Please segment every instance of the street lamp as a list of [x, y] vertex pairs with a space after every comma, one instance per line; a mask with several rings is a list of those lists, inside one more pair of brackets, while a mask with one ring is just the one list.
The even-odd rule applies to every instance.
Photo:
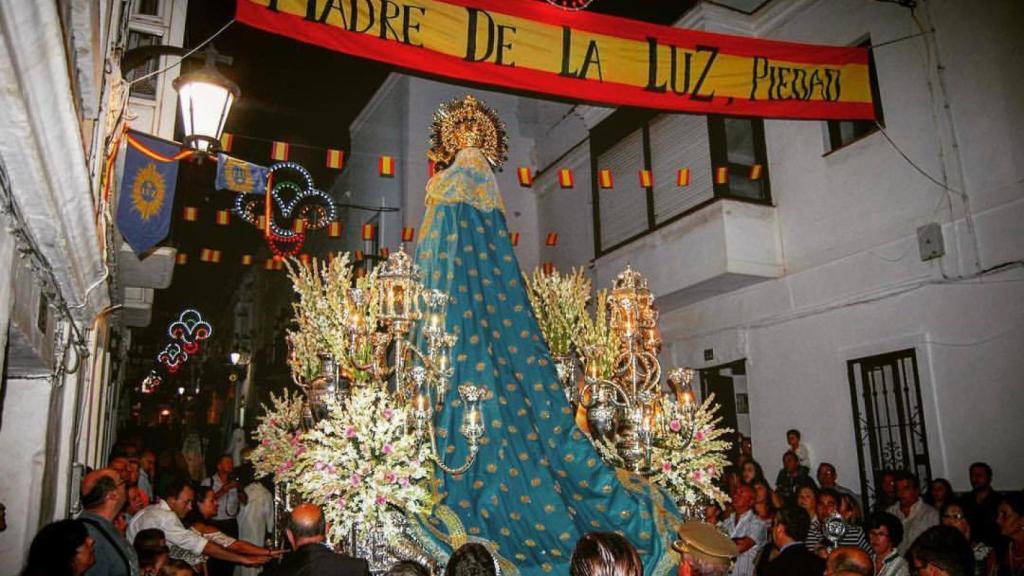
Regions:
[[217, 62], [230, 63], [231, 59], [221, 56], [211, 44], [205, 51], [205, 65], [200, 70], [180, 76], [173, 81], [173, 87], [178, 93], [184, 131], [184, 144], [206, 154], [219, 148], [220, 137], [233, 102], [241, 95], [237, 85], [219, 72], [216, 67]]

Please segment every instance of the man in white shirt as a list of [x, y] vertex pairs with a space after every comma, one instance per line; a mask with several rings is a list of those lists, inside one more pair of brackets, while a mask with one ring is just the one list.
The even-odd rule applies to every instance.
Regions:
[[184, 478], [176, 478], [167, 483], [160, 500], [155, 504], [148, 506], [132, 518], [127, 530], [128, 540], [132, 542], [141, 530], [153, 528], [163, 531], [167, 544], [179, 547], [196, 554], [201, 554], [226, 561], [248, 565], [261, 565], [267, 562], [271, 557], [244, 556], [236, 554], [213, 542], [207, 540], [197, 532], [185, 528], [181, 521], [191, 509], [194, 496], [194, 491]]
[[236, 519], [239, 509], [239, 484], [236, 479], [231, 476], [235, 466], [231, 455], [224, 455], [219, 458], [215, 474], [204, 479], [201, 484], [212, 488], [217, 502], [217, 512], [213, 519], [213, 523], [225, 533], [233, 537], [238, 537], [238, 527]]
[[[247, 474], [250, 480], [243, 490], [246, 496], [245, 502], [241, 507], [237, 518], [239, 527], [239, 538], [262, 546], [268, 533], [272, 533], [275, 525], [273, 494], [264, 484], [251, 478], [251, 474]], [[256, 576], [261, 569], [251, 567], [237, 566], [234, 571], [234, 576]]]
[[920, 490], [917, 477], [911, 473], [905, 472], [898, 476], [896, 482], [897, 502], [888, 508], [888, 512], [899, 518], [903, 525], [904, 537], [898, 548], [900, 555], [904, 554], [917, 537], [931, 527], [939, 524], [939, 515], [937, 510], [920, 499]]
[[741, 484], [736, 488], [731, 496], [732, 502], [735, 512], [723, 521], [721, 527], [726, 532], [736, 545], [739, 553], [731, 576], [752, 576], [755, 558], [761, 547], [765, 544], [767, 532], [765, 523], [752, 511], [755, 497], [753, 490], [750, 486]]

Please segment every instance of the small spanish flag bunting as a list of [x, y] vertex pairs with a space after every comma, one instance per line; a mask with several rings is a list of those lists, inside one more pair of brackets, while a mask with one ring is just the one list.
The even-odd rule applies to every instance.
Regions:
[[749, 179], [754, 181], [758, 180], [762, 177], [763, 169], [763, 165], [759, 163], [751, 165], [749, 175]]
[[386, 259], [390, 256], [390, 252], [389, 248], [385, 247], [381, 247], [379, 251], [380, 257]]
[[376, 226], [373, 224], [364, 224], [362, 227], [362, 240], [366, 241], [373, 240], [376, 235]]
[[261, 214], [258, 218], [257, 223], [257, 229], [261, 230], [265, 230], [266, 228], [266, 216], [262, 215]]
[[230, 133], [226, 132], [222, 132], [222, 135], [220, 139], [220, 150], [223, 152], [231, 152], [233, 145], [233, 141], [234, 135]]
[[340, 170], [344, 168], [344, 150], [328, 149], [326, 155], [326, 164], [328, 168]]
[[186, 221], [193, 222], [197, 220], [198, 215], [198, 211], [196, 207], [190, 206], [185, 206], [183, 210], [183, 219]]
[[728, 167], [717, 167], [715, 173], [715, 184], [723, 185], [728, 183]]
[[561, 188], [565, 189], [569, 189], [574, 187], [574, 182], [573, 171], [570, 169], [563, 168], [559, 170], [559, 181]]
[[230, 210], [218, 210], [216, 213], [216, 224], [221, 225], [228, 225], [230, 222]]
[[285, 142], [273, 141], [271, 149], [271, 159], [278, 161], [288, 161], [290, 150], [290, 144]]
[[253, 261], [252, 255], [248, 254], [245, 254], [241, 256], [240, 263], [244, 266], [250, 266], [252, 263], [252, 259]]
[[184, 253], [178, 253], [175, 260], [176, 264], [181, 265], [187, 264], [188, 260], [188, 255]]
[[413, 242], [415, 235], [415, 228], [411, 227], [403, 227], [402, 229], [401, 236], [402, 242]]
[[275, 262], [273, 258], [269, 258], [265, 261], [264, 268], [266, 270], [273, 270], [275, 265]]
[[554, 271], [554, 267], [553, 263], [549, 262], [544, 262], [542, 265], [542, 270], [544, 274], [552, 274]]
[[222, 251], [208, 248], [203, 248], [200, 253], [200, 259], [202, 262], [215, 263], [219, 263], [221, 260], [221, 252]]
[[292, 228], [296, 234], [301, 234], [305, 232], [306, 224], [305, 220], [302, 218], [298, 218], [294, 220]]
[[558, 234], [554, 232], [548, 232], [545, 242], [546, 246], [556, 246], [557, 244]]
[[604, 189], [609, 189], [613, 188], [614, 184], [613, 177], [611, 170], [605, 169], [601, 169], [598, 174], [599, 186]]
[[383, 177], [393, 177], [395, 169], [393, 157], [388, 155], [381, 155], [378, 162], [379, 174]]
[[690, 168], [679, 168], [677, 175], [677, 186], [684, 187], [689, 186], [690, 182]]
[[511, 240], [511, 245], [514, 247], [518, 245], [520, 236], [520, 233], [516, 232], [514, 232], [509, 234], [510, 242]]
[[363, 260], [364, 258], [363, 252], [360, 250], [356, 250], [353, 255], [354, 261], [359, 262]]
[[533, 177], [531, 171], [529, 167], [518, 167], [518, 177], [520, 185], [524, 187], [532, 187]]
[[331, 221], [328, 226], [328, 236], [332, 238], [339, 238], [341, 235], [342, 227], [341, 222], [335, 221]]
[[643, 169], [638, 172], [639, 183], [642, 188], [651, 188], [653, 185], [653, 179], [651, 171], [646, 169]]

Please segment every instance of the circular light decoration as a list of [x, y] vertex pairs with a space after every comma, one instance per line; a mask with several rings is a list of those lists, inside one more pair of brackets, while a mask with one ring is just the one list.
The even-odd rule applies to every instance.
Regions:
[[549, 4], [553, 5], [566, 10], [577, 11], [585, 9], [594, 1], [592, 0], [547, 0]]
[[[304, 232], [294, 232], [294, 221], [302, 219], [307, 230], [321, 230], [337, 219], [337, 209], [331, 197], [324, 192], [315, 188], [312, 176], [303, 166], [294, 162], [280, 162], [270, 166], [269, 171], [275, 181], [271, 190], [272, 205], [275, 210], [268, 223], [270, 233], [267, 238], [268, 245], [274, 254], [282, 257], [296, 254], [301, 248], [305, 237]], [[234, 212], [245, 221], [255, 226], [259, 224], [259, 217], [263, 214], [265, 198], [246, 193], [237, 195], [234, 205]], [[278, 223], [279, 218], [287, 223], [284, 227]]]
[[198, 351], [200, 342], [212, 336], [212, 326], [201, 318], [201, 314], [193, 309], [187, 309], [180, 314], [179, 319], [169, 325], [168, 330], [169, 336], [176, 341], [180, 341], [183, 351], [190, 355]]
[[187, 362], [189, 355], [177, 342], [171, 342], [157, 356], [157, 361], [164, 365], [171, 374], [176, 373], [180, 366]]
[[156, 371], [151, 371], [141, 383], [141, 392], [144, 394], [150, 394], [154, 392], [162, 382], [162, 379]]

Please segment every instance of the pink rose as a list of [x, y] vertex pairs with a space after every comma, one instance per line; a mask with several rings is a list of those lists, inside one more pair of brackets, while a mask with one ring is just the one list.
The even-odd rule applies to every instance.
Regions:
[[377, 497], [375, 501], [376, 505], [380, 506], [384, 506], [388, 500], [382, 495], [377, 496]]
[[391, 454], [393, 450], [393, 449], [392, 445], [388, 443], [384, 445], [382, 450], [384, 454]]
[[386, 482], [390, 483], [394, 483], [397, 479], [397, 475], [393, 472], [388, 472], [385, 476], [385, 478]]
[[336, 468], [332, 465], [327, 465], [326, 469], [331, 475], [336, 474]]
[[402, 487], [407, 487], [409, 484], [409, 478], [404, 476], [400, 478], [399, 483]]
[[693, 472], [692, 477], [694, 482], [701, 482], [703, 477], [701, 472], [699, 470]]
[[269, 446], [270, 444], [270, 440], [266, 438], [264, 438], [261, 442], [262, 445], [265, 446]]
[[273, 426], [277, 426], [277, 424], [276, 419], [271, 419], [269, 422], [270, 425]]
[[361, 480], [361, 476], [358, 474], [354, 474], [350, 477], [350, 481], [353, 486], [357, 486], [360, 484]]
[[699, 442], [704, 440], [705, 436], [704, 432], [702, 431], [697, 431], [695, 435], [695, 440]]
[[708, 475], [713, 476], [717, 475], [717, 468], [713, 465], [708, 468], [707, 473]]
[[669, 426], [670, 430], [674, 432], [679, 432], [681, 429], [682, 425], [680, 421], [676, 419], [670, 421]]
[[389, 421], [393, 416], [393, 411], [390, 409], [385, 409], [382, 414], [383, 414], [384, 418], [388, 419]]
[[350, 426], [345, 429], [345, 434], [347, 438], [353, 438], [356, 436], [356, 432], [355, 428]]
[[342, 499], [337, 500], [336, 504], [338, 508], [345, 508], [346, 506], [346, 500], [342, 498]]
[[315, 471], [322, 471], [325, 469], [325, 465], [322, 461], [317, 461], [314, 466]]
[[666, 461], [667, 462], [663, 462], [662, 467], [662, 472], [668, 472], [672, 469], [672, 465], [671, 463]]

